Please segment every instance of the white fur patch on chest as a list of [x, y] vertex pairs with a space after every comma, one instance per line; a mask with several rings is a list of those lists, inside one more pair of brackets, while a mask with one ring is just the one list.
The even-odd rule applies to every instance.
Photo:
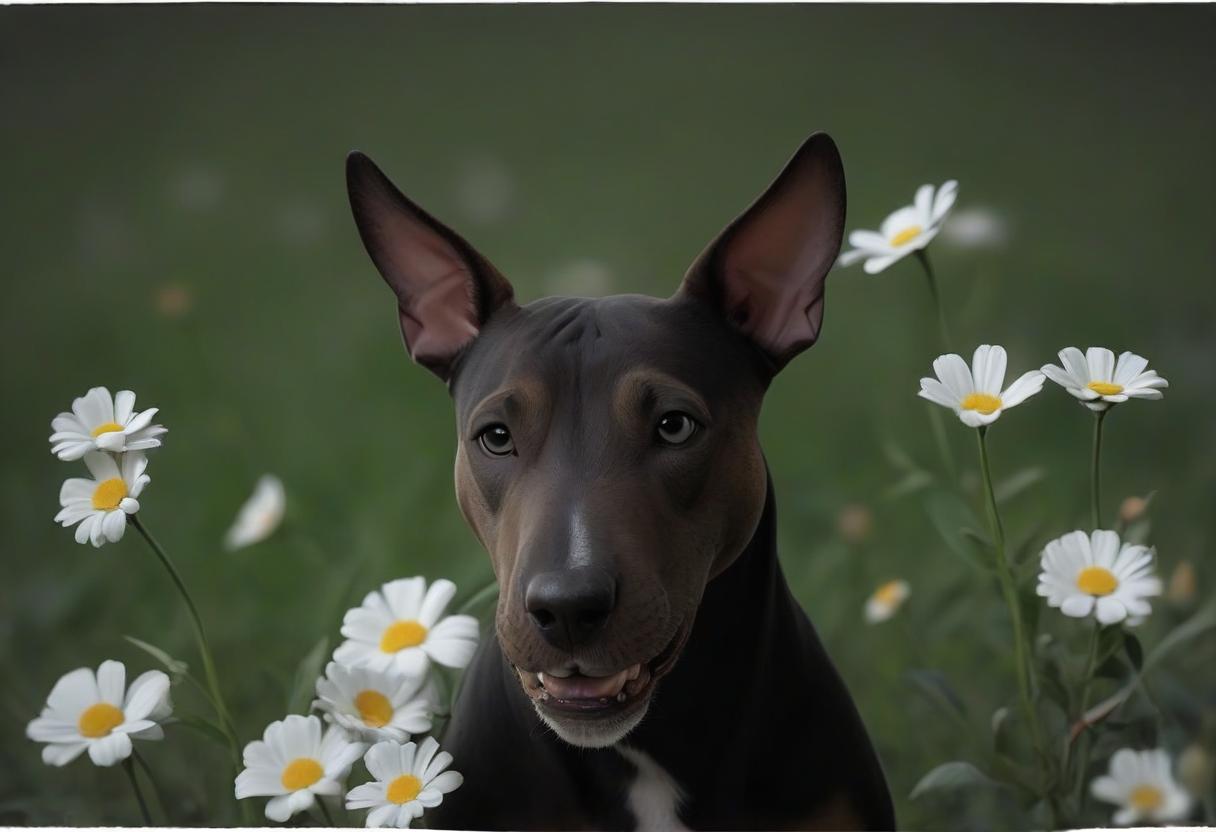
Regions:
[[688, 830], [679, 818], [678, 810], [684, 796], [679, 786], [668, 772], [661, 767], [646, 753], [618, 744], [616, 749], [637, 768], [637, 774], [628, 791], [627, 803], [637, 822], [636, 832], [647, 832], [663, 830]]

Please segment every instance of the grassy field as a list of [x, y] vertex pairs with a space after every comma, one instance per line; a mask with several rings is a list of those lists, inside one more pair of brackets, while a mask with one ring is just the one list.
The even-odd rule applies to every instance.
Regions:
[[[1213, 593], [1216, 489], [1216, 155], [1214, 7], [583, 7], [7, 8], [0, 10], [3, 302], [0, 307], [3, 456], [0, 487], [7, 578], [0, 583], [0, 823], [121, 824], [138, 820], [119, 773], [80, 763], [48, 770], [23, 731], [62, 672], [112, 656], [143, 670], [151, 661], [121, 638], [131, 634], [193, 661], [188, 623], [164, 576], [135, 537], [94, 552], [51, 523], [61, 479], [77, 470], [46, 452], [50, 419], [93, 385], [135, 389], [171, 431], [152, 464], [141, 516], [178, 560], [205, 613], [241, 734], [250, 739], [287, 709], [297, 662], [324, 636], [335, 640], [342, 610], [369, 589], [397, 575], [449, 576], [467, 594], [489, 579], [489, 564], [460, 518], [452, 493], [453, 424], [445, 390], [403, 355], [390, 298], [358, 242], [345, 200], [341, 161], [352, 147], [371, 153], [410, 195], [467, 236], [510, 277], [524, 301], [549, 294], [670, 293], [699, 249], [758, 192], [811, 130], [830, 130], [845, 155], [851, 228], [874, 227], [922, 183], [961, 180], [958, 210], [983, 208], [1003, 223], [1005, 241], [981, 249], [934, 243], [945, 303], [962, 352], [981, 342], [1005, 344], [1013, 372], [1039, 367], [1064, 346], [1099, 344], [1143, 354], [1171, 383], [1163, 402], [1130, 402], [1107, 421], [1106, 513], [1127, 495], [1154, 493], [1151, 535], [1164, 576], [1188, 560], [1199, 576], [1191, 606], [1162, 601], [1139, 635], [1147, 647]], [[830, 277], [823, 340], [781, 374], [768, 398], [761, 432], [777, 489], [785, 569], [854, 693], [877, 744], [907, 827], [1001, 829], [1021, 822], [1002, 801], [907, 795], [933, 765], [964, 756], [1014, 690], [1007, 618], [986, 578], [941, 539], [929, 507], [952, 493], [980, 510], [973, 438], [956, 422], [947, 426], [961, 476], [946, 478], [916, 385], [937, 353], [932, 305], [912, 260], [871, 278], [854, 267]], [[1006, 503], [1007, 523], [1033, 547], [1086, 522], [1090, 420], [1062, 390], [1051, 385], [991, 433], [997, 479], [1031, 483]], [[144, 752], [172, 794], [177, 822], [233, 822], [224, 756], [195, 735], [179, 730]], [[1216, 639], [1205, 637], [1176, 652], [1157, 670], [1153, 689], [1166, 711], [1158, 739], [1176, 753], [1216, 720]], [[276, 472], [288, 487], [288, 522], [268, 543], [229, 554], [219, 543], [237, 508], [262, 472]], [[911, 600], [892, 622], [867, 627], [860, 609], [874, 586], [896, 576], [911, 583]], [[960, 724], [916, 685], [918, 669], [939, 670], [965, 708]], [[865, 507], [867, 533], [842, 535], [838, 518], [847, 507]], [[918, 489], [897, 489], [910, 468], [926, 471]], [[203, 703], [181, 689], [179, 709], [200, 711]], [[1043, 627], [1064, 631], [1058, 612], [1043, 610]]]

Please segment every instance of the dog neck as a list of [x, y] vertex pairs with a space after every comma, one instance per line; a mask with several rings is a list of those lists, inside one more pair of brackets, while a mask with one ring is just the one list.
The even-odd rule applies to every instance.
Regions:
[[[703, 759], [707, 771], [720, 772], [725, 769], [720, 758], [729, 731], [751, 732], [770, 709], [761, 704], [792, 684], [787, 667], [805, 658], [803, 617], [789, 590], [778, 560], [775, 499], [770, 477], [763, 512], [752, 539], [736, 560], [707, 585], [690, 637], [676, 666], [661, 684], [647, 717], [626, 742], [665, 764], [677, 749], [687, 764]], [[729, 714], [749, 713], [749, 724], [729, 726]], [[719, 749], [708, 758], [698, 756], [700, 747]]]

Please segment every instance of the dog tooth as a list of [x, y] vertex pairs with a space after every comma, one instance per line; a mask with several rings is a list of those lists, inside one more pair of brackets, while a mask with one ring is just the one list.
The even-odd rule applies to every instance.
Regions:
[[627, 697], [624, 691], [622, 691], [617, 695], [616, 699], [619, 704], [625, 702]]

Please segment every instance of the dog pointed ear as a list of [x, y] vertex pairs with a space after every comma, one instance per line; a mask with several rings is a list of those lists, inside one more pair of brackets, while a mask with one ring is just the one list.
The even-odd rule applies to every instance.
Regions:
[[360, 236], [371, 259], [397, 297], [402, 332], [411, 357], [443, 379], [448, 381], [453, 360], [477, 335], [494, 311], [513, 303], [513, 289], [503, 276], [465, 240], [404, 196], [367, 156], [356, 151], [347, 156], [346, 173], [349, 199]]
[[678, 293], [694, 296], [716, 305], [727, 319], [762, 348], [779, 370], [794, 356], [817, 341], [822, 324], [825, 279], [838, 254], [844, 229], [846, 201], [843, 167], [836, 145], [827, 134], [817, 133], [808, 138], [771, 185], [742, 215], [728, 225], [696, 260], [685, 277]]

